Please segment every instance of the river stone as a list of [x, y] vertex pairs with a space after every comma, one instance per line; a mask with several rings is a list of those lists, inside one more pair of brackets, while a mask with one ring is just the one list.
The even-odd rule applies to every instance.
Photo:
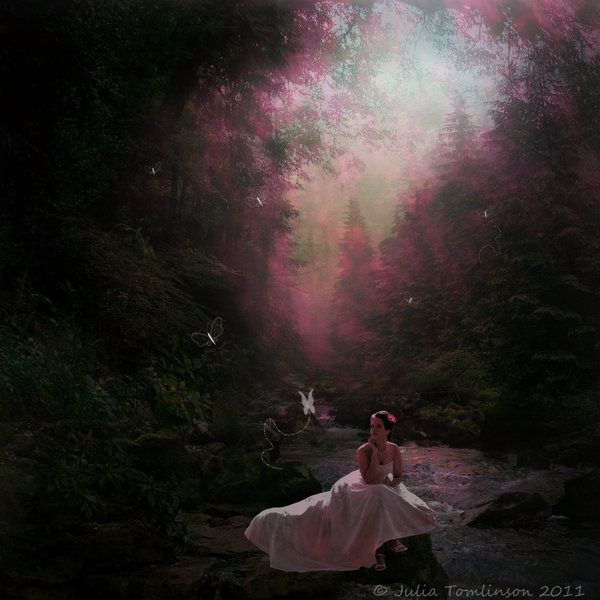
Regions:
[[217, 569], [224, 567], [224, 561], [208, 557], [187, 557], [172, 564], [152, 566], [130, 573], [123, 573], [107, 575], [92, 575], [86, 578], [78, 589], [79, 597], [89, 600], [197, 600], [203, 598], [219, 598], [215, 595], [210, 595], [211, 591], [208, 584], [212, 573]]
[[238, 561], [245, 555], [253, 557], [246, 562], [246, 567], [251, 567], [244, 579], [244, 589], [248, 598], [272, 598], [275, 591], [280, 597], [302, 590], [308, 595], [308, 591], [313, 587], [322, 593], [334, 587], [338, 592], [345, 584], [380, 585], [385, 584], [397, 590], [399, 585], [422, 589], [436, 587], [439, 591], [438, 597], [443, 597], [444, 586], [448, 584], [448, 578], [433, 553], [429, 534], [402, 539], [409, 550], [397, 554], [387, 551], [387, 571], [377, 572], [372, 569], [362, 569], [351, 572], [315, 572], [303, 574], [289, 573], [270, 568], [268, 555], [259, 550], [245, 538], [244, 532], [251, 519], [244, 516], [235, 516], [224, 520], [218, 527], [204, 523], [189, 525], [198, 549], [204, 555]]
[[583, 439], [573, 442], [569, 448], [565, 451], [570, 451], [572, 450], [578, 453], [579, 462], [595, 465], [600, 465], [600, 436], [596, 436], [589, 440]]
[[550, 469], [551, 461], [547, 453], [534, 449], [531, 449], [517, 453], [515, 467], [518, 468], [529, 467], [537, 469]]
[[583, 476], [564, 481], [564, 494], [557, 504], [553, 506], [553, 514], [563, 514], [577, 520], [597, 520], [600, 516], [600, 510], [598, 502], [598, 498], [600, 495], [600, 469], [596, 469], [591, 472]]
[[125, 568], [134, 568], [149, 564], [168, 561], [173, 558], [173, 552], [169, 546], [167, 538], [151, 531], [140, 523], [131, 522], [127, 523], [104, 523], [93, 526], [87, 535], [77, 537], [80, 545], [80, 557], [84, 560], [83, 571], [99, 573], [118, 571]]
[[571, 447], [564, 450], [560, 453], [556, 459], [557, 463], [573, 467], [576, 467], [581, 460], [578, 449]]
[[463, 513], [462, 523], [470, 526], [527, 528], [544, 520], [551, 514], [550, 506], [541, 494], [525, 492], [508, 492], [502, 494], [491, 502], [487, 502]]
[[[314, 572], [302, 573], [286, 572], [271, 568], [269, 556], [249, 542], [243, 534], [251, 518], [239, 515], [227, 518], [217, 526], [212, 526], [207, 523], [191, 524], [190, 529], [198, 551], [203, 555], [212, 559], [217, 558], [226, 560], [227, 568], [214, 568], [212, 575], [204, 580], [203, 587], [228, 598], [264, 599], [293, 597], [344, 598], [367, 597], [364, 586], [385, 585], [396, 591], [402, 585], [414, 589], [437, 588], [437, 598], [444, 598], [445, 587], [448, 583], [448, 577], [433, 553], [429, 535], [412, 536], [402, 540], [409, 550], [396, 554], [386, 549], [388, 570], [381, 572], [364, 568], [355, 571], [337, 572]], [[206, 595], [201, 597], [211, 598], [219, 596]]]
[[194, 538], [196, 548], [200, 553], [217, 557], [227, 558], [235, 555], [239, 556], [245, 553], [255, 553], [256, 547], [244, 536], [244, 532], [250, 523], [251, 518], [246, 516], [237, 515], [223, 521], [218, 526], [212, 525], [208, 522], [191, 524], [187, 527]]
[[[441, 600], [447, 597], [448, 576], [432, 551], [431, 538], [429, 534], [420, 535], [402, 538], [402, 543], [409, 549], [399, 553], [392, 552], [386, 547], [385, 551], [387, 569], [383, 571], [376, 571], [372, 568], [362, 568], [357, 571], [345, 572], [343, 577], [354, 582], [375, 586], [379, 585], [388, 587], [392, 591], [399, 591], [401, 586], [406, 590], [418, 590], [422, 596], [430, 592], [431, 596]], [[431, 588], [435, 588], [435, 594]]]

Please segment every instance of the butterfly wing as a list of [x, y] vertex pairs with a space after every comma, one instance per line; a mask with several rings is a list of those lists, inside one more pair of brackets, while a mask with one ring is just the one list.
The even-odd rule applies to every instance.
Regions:
[[309, 393], [309, 395], [307, 403], [307, 407], [309, 411], [313, 414], [315, 413], [314, 402], [313, 393], [313, 389], [311, 389]]
[[221, 317], [216, 317], [213, 321], [211, 325], [210, 333], [212, 337], [216, 340], [223, 332], [222, 319]]
[[210, 339], [207, 334], [200, 332], [193, 332], [190, 337], [195, 344], [200, 347], [204, 347], [210, 345]]
[[301, 400], [304, 414], [308, 414], [309, 408], [309, 403], [305, 395], [300, 391], [299, 390], [299, 394], [301, 395]]

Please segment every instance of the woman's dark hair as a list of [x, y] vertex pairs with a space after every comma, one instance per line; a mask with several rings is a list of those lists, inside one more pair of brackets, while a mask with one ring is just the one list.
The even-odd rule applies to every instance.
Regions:
[[[381, 419], [384, 425], [384, 429], [391, 432], [393, 428], [396, 421], [396, 417], [392, 414], [387, 411], [383, 410], [372, 414], [371, 418], [375, 417]], [[392, 436], [390, 435], [388, 439]]]

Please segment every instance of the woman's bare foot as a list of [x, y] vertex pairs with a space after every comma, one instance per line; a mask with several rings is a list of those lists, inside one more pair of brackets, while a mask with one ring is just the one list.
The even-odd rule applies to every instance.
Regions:
[[388, 546], [392, 552], [398, 553], [399, 552], [406, 551], [408, 548], [401, 543], [399, 539], [396, 539], [388, 541]]

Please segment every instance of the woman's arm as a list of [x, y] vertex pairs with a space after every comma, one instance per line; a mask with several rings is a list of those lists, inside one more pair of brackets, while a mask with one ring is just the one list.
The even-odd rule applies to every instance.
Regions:
[[360, 447], [357, 451], [357, 461], [359, 469], [364, 480], [368, 483], [373, 483], [377, 469], [377, 454], [373, 446], [369, 455], [368, 445]]
[[396, 446], [394, 455], [393, 474], [394, 472], [393, 479], [389, 481], [388, 486], [393, 487], [399, 484], [401, 480], [403, 470], [402, 469], [402, 463], [400, 450], [399, 446]]

